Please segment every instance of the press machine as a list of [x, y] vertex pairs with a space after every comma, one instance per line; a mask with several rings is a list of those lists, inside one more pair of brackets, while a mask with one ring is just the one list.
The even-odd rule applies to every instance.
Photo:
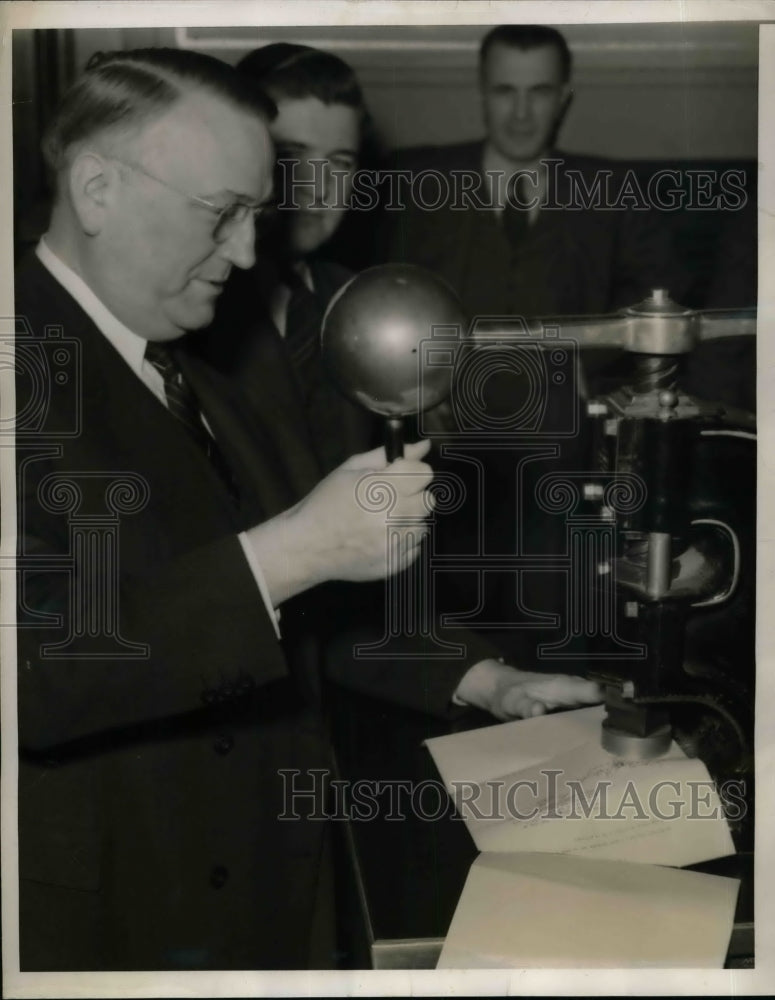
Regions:
[[[529, 324], [534, 334], [553, 325], [583, 346], [622, 346], [628, 359], [619, 384], [588, 400], [586, 409], [591, 425], [591, 468], [610, 474], [613, 485], [620, 476], [636, 476], [643, 489], [643, 502], [630, 512], [609, 511], [603, 490], [588, 490], [589, 503], [602, 515], [616, 518], [616, 551], [612, 562], [600, 566], [601, 586], [615, 586], [619, 638], [643, 649], [642, 657], [594, 659], [602, 650], [590, 649], [590, 673], [605, 686], [607, 715], [602, 732], [603, 746], [618, 757], [646, 759], [665, 753], [676, 730], [692, 750], [722, 733], [725, 771], [748, 771], [752, 752], [754, 667], [753, 663], [756, 433], [754, 415], [688, 395], [682, 388], [682, 362], [700, 341], [755, 333], [753, 312], [693, 312], [674, 303], [664, 289], [656, 289], [642, 302], [613, 316], [547, 319]], [[723, 621], [736, 630], [737, 653], [713, 647], [701, 636], [720, 632]], [[682, 732], [689, 706], [695, 708], [693, 726]]]
[[[515, 342], [551, 351], [547, 332], [578, 345], [580, 351], [621, 347], [626, 361], [606, 387], [585, 400], [591, 448], [587, 468], [594, 471], [583, 493], [590, 512], [615, 526], [613, 557], [600, 563], [593, 586], [613, 593], [619, 646], [642, 651], [637, 655], [617, 656], [617, 645], [603, 640], [588, 647], [589, 673], [604, 685], [606, 713], [602, 734], [603, 746], [618, 757], [644, 760], [665, 753], [675, 735], [689, 752], [702, 755], [717, 778], [752, 773], [754, 667], [756, 430], [754, 415], [690, 395], [681, 387], [684, 361], [699, 342], [755, 334], [756, 320], [753, 310], [696, 312], [674, 303], [665, 289], [656, 289], [643, 301], [616, 314], [490, 321], [488, 344]], [[337, 383], [350, 397], [385, 418], [389, 457], [400, 456], [402, 419], [444, 401], [453, 386], [450, 366], [431, 368], [424, 361], [432, 327], [461, 327], [460, 350], [466, 351], [465, 320], [453, 292], [432, 273], [405, 265], [384, 265], [356, 275], [331, 304], [323, 324], [323, 354]], [[609, 504], [622, 480], [639, 484], [642, 502], [618, 511]]]

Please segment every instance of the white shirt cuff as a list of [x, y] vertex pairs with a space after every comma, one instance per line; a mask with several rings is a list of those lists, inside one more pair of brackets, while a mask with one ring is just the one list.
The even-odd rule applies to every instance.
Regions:
[[237, 535], [250, 569], [253, 575], [267, 611], [272, 621], [278, 639], [282, 639], [279, 624], [281, 612], [273, 607], [262, 569], [247, 539], [246, 533], [242, 532]]

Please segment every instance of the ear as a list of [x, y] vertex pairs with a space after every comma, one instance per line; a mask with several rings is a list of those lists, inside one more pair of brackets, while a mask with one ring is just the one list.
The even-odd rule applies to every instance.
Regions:
[[111, 189], [115, 184], [116, 174], [104, 159], [92, 152], [82, 152], [75, 157], [70, 166], [68, 178], [70, 198], [76, 215], [84, 232], [92, 237], [101, 231], [110, 202]]

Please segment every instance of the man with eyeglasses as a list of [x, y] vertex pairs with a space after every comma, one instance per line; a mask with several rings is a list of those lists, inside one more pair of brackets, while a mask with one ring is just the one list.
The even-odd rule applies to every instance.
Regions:
[[215, 200], [188, 193], [162, 179], [140, 164], [103, 154], [105, 159], [110, 159], [131, 171], [138, 171], [148, 178], [178, 194], [188, 201], [205, 209], [211, 214], [212, 224], [212, 237], [215, 243], [224, 243], [230, 240], [238, 229], [252, 216], [255, 223], [266, 208], [265, 204], [244, 197], [230, 198], [220, 204]]
[[[317, 713], [303, 702], [306, 679], [290, 676], [295, 596], [328, 578], [369, 579], [385, 575], [384, 522], [357, 506], [354, 486], [365, 472], [378, 469], [397, 489], [401, 508], [417, 524], [406, 535], [401, 562], [412, 562], [422, 533], [428, 472], [419, 447], [392, 471], [377, 452], [357, 457], [322, 482], [298, 443], [291, 386], [273, 377], [270, 398], [247, 407], [207, 366], [188, 355], [181, 337], [208, 324], [229, 272], [254, 263], [255, 217], [272, 194], [273, 151], [265, 123], [271, 111], [222, 63], [188, 52], [151, 50], [99, 55], [66, 96], [45, 138], [44, 152], [57, 184], [50, 225], [34, 256], [17, 271], [16, 308], [34, 334], [17, 345], [17, 403], [20, 422], [44, 390], [43, 429], [30, 450], [19, 435], [19, 737], [20, 953], [22, 970], [306, 967], [331, 964], [331, 955], [308, 953], [325, 866], [324, 823], [277, 821], [284, 805], [281, 768], [327, 766]], [[61, 329], [75, 362], [60, 377], [56, 351], [41, 386], [26, 359], [45, 346], [51, 325]], [[113, 553], [99, 533], [111, 519], [118, 524]], [[92, 534], [77, 534], [86, 519]]]
[[[22, 971], [317, 968], [335, 963], [324, 783], [289, 801], [288, 775], [330, 775], [314, 659], [303, 655], [309, 635], [303, 594], [330, 580], [373, 581], [413, 563], [425, 532], [430, 476], [422, 443], [388, 467], [382, 450], [354, 456], [321, 480], [287, 368], [268, 359], [263, 393], [249, 400], [188, 348], [185, 335], [208, 324], [229, 272], [254, 264], [255, 215], [270, 197], [273, 155], [265, 120], [272, 111], [223, 64], [195, 52], [150, 49], [96, 56], [64, 99], [43, 142], [56, 187], [50, 225], [33, 258], [16, 271], [16, 312], [25, 325], [16, 342], [18, 539], [19, 897], [20, 962]], [[453, 679], [507, 714], [534, 714], [554, 705], [556, 682], [547, 690], [495, 660], [458, 662]], [[384, 519], [357, 503], [357, 484], [372, 471], [397, 495], [393, 509], [406, 523], [393, 563], [386, 565]], [[560, 695], [559, 703], [598, 700], [596, 687], [581, 683]]]

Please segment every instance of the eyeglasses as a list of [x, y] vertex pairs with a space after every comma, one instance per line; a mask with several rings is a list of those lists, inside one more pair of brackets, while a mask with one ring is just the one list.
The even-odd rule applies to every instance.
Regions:
[[256, 223], [259, 218], [269, 213], [269, 206], [251, 201], [240, 199], [234, 200], [222, 206], [207, 199], [186, 192], [157, 176], [138, 163], [123, 160], [119, 158], [100, 154], [105, 159], [110, 159], [131, 170], [138, 172], [183, 197], [192, 203], [203, 207], [215, 216], [212, 233], [213, 240], [218, 243], [226, 242], [251, 216]]

